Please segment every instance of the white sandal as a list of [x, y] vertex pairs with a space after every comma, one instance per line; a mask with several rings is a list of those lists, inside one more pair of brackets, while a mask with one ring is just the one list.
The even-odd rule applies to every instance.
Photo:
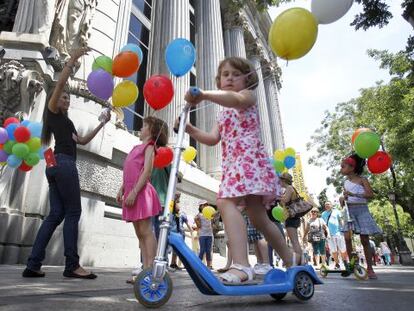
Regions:
[[241, 264], [232, 264], [229, 270], [233, 269], [244, 272], [247, 276], [247, 280], [243, 280], [238, 276], [230, 272], [226, 272], [219, 275], [219, 277], [223, 283], [223, 284], [228, 285], [245, 285], [258, 284], [254, 280], [255, 275], [254, 270], [252, 267], [240, 265]]

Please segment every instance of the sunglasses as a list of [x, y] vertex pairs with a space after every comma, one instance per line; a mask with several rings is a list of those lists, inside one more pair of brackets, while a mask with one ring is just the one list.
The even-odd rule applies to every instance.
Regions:
[[310, 212], [313, 214], [317, 214], [319, 212], [315, 211]]

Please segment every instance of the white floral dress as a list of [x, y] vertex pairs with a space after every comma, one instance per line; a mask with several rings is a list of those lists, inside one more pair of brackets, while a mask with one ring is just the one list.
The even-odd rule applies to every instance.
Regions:
[[260, 126], [257, 106], [255, 105], [246, 109], [240, 110], [231, 108], [223, 110], [218, 117], [219, 130], [221, 138], [222, 152], [222, 181], [219, 189], [218, 198], [229, 198], [246, 196], [250, 194], [261, 195], [268, 197], [275, 197], [279, 190], [278, 179], [276, 174], [272, 166], [269, 161], [269, 156], [266, 152], [260, 138]]

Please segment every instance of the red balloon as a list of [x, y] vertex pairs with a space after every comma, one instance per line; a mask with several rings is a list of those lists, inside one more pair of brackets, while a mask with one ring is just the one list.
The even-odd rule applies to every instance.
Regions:
[[172, 162], [173, 158], [173, 152], [171, 148], [167, 147], [161, 147], [157, 149], [156, 152], [154, 159], [154, 167], [157, 168], [163, 168], [167, 166]]
[[154, 75], [149, 78], [145, 83], [143, 89], [143, 94], [145, 99], [152, 108], [156, 110], [160, 110], [169, 104], [173, 98], [174, 92], [172, 81], [168, 77], [161, 75]]
[[15, 129], [14, 136], [16, 141], [22, 143], [26, 142], [30, 139], [31, 135], [30, 130], [27, 128], [23, 126], [21, 126]]
[[390, 156], [387, 152], [381, 151], [377, 151], [373, 156], [369, 158], [367, 163], [369, 171], [374, 174], [380, 174], [385, 172], [390, 168], [392, 164], [392, 160]]
[[363, 132], [371, 132], [372, 130], [368, 128], [360, 128], [358, 129], [353, 133], [352, 138], [352, 144], [354, 144], [355, 140], [359, 134], [361, 134]]
[[28, 165], [23, 161], [22, 160], [22, 164], [19, 166], [19, 170], [25, 172], [26, 172], [30, 171], [33, 167]]
[[20, 123], [19, 119], [18, 119], [14, 117], [10, 117], [8, 118], [4, 121], [3, 126], [5, 129], [9, 124], [16, 123]]
[[134, 52], [126, 51], [118, 54], [114, 59], [112, 65], [112, 74], [118, 77], [126, 78], [132, 75], [138, 70], [139, 66], [139, 61], [138, 56]]

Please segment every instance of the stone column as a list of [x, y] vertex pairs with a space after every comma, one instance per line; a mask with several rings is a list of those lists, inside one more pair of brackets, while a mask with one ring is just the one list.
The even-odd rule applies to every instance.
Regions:
[[247, 47], [247, 51], [248, 57], [257, 73], [259, 82], [255, 90], [260, 120], [261, 134], [261, 138], [267, 152], [270, 156], [272, 153], [272, 144], [271, 131], [269, 119], [269, 114], [267, 105], [266, 94], [264, 85], [262, 72], [260, 69], [261, 65], [261, 61], [263, 53], [262, 48], [258, 43], [252, 41]]
[[[185, 104], [184, 99], [185, 92], [189, 89], [190, 74], [189, 73], [182, 77], [176, 78], [170, 74], [165, 62], [165, 52], [166, 48], [171, 41], [178, 38], [190, 39], [190, 25], [189, 0], [156, 0], [153, 6], [153, 10], [156, 10], [157, 22], [153, 21], [151, 33], [150, 57], [149, 62], [151, 75], [158, 74], [168, 75], [173, 82], [175, 95], [172, 102], [166, 107], [160, 111], [154, 112], [152, 109], [146, 108], [145, 115], [150, 114], [167, 122], [170, 126], [179, 114]], [[171, 128], [170, 129], [170, 138], [176, 137]], [[186, 135], [186, 144], [188, 144], [188, 135]], [[171, 144], [174, 139], [170, 139]]]
[[266, 94], [267, 102], [267, 106], [269, 114], [269, 121], [271, 130], [272, 150], [280, 149], [284, 149], [284, 141], [282, 125], [281, 120], [280, 109], [278, 99], [276, 79], [275, 65], [266, 62], [262, 64], [262, 69], [264, 77], [264, 85]]
[[[223, 38], [221, 25], [220, 0], [210, 0], [206, 1], [198, 0], [195, 4], [195, 11], [197, 39], [196, 43], [197, 49], [197, 84], [200, 88], [208, 90], [217, 89], [215, 79], [219, 62], [224, 59], [224, 55]], [[221, 150], [220, 143], [214, 147], [210, 147], [202, 144], [198, 145], [199, 157], [199, 164], [203, 171], [216, 177], [218, 177], [221, 170]], [[221, 107], [215, 104], [209, 105], [210, 102], [205, 102], [201, 105], [208, 105], [207, 107], [197, 111], [197, 126], [203, 130], [209, 132], [213, 128], [216, 123], [217, 117]]]
[[235, 56], [246, 58], [246, 50], [244, 38], [244, 33], [246, 26], [246, 21], [244, 17], [241, 12], [235, 12], [229, 9], [225, 9], [223, 13], [224, 42], [225, 46], [225, 53], [226, 57]]

